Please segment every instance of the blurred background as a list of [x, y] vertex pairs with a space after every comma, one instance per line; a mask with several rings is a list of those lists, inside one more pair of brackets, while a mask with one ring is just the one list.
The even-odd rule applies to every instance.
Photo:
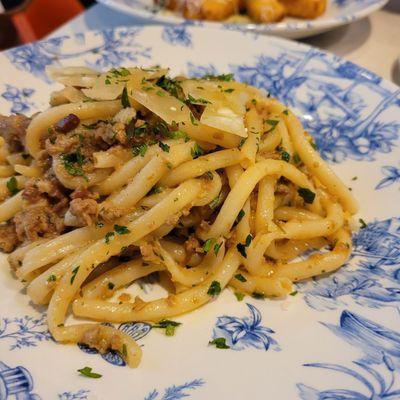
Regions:
[[40, 39], [46, 36], [53, 31], [76, 16], [95, 3], [95, 0], [0, 0], [0, 51], [10, 47]]

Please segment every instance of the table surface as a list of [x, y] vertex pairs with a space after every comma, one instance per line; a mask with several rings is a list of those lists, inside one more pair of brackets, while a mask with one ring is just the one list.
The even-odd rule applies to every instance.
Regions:
[[[391, 0], [386, 7], [361, 20], [319, 35], [305, 39], [301, 41], [328, 51], [345, 58], [374, 72], [379, 75], [400, 85], [400, 0]], [[146, 21], [110, 9], [100, 4], [96, 4], [85, 12], [53, 32], [51, 36], [70, 34], [92, 30], [112, 28], [119, 26], [144, 25]]]

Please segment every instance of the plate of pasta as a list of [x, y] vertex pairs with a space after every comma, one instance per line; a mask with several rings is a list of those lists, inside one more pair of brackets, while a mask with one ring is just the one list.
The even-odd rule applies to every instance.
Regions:
[[399, 398], [400, 259], [399, 168], [400, 89], [359, 66], [307, 46], [281, 39], [194, 27], [121, 28], [56, 38], [0, 53], [0, 172], [1, 176], [0, 233], [1, 261], [0, 290], [0, 399], [141, 399], [148, 400], [260, 398], [260, 392], [276, 399]]
[[103, 4], [118, 11], [143, 19], [165, 24], [193, 24], [206, 27], [245, 31], [279, 36], [289, 38], [302, 38], [318, 34], [353, 22], [362, 19], [385, 5], [388, 0], [244, 0], [98, 0]]

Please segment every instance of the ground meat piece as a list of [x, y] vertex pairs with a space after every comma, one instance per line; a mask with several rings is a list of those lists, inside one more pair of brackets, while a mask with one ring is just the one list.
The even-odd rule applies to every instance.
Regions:
[[31, 178], [26, 182], [24, 190], [22, 194], [23, 198], [31, 204], [43, 203], [44, 199], [54, 206], [53, 211], [57, 212], [63, 209], [68, 203], [68, 198], [63, 187], [50, 170], [42, 178]]
[[112, 124], [108, 123], [104, 123], [102, 122], [97, 125], [97, 126], [93, 131], [94, 138], [95, 142], [96, 145], [100, 145], [101, 148], [103, 148], [102, 143], [100, 142], [102, 142], [107, 145], [110, 146], [115, 143], [115, 137], [116, 133], [114, 129]]
[[89, 199], [76, 198], [70, 202], [70, 206], [69, 211], [77, 218], [77, 222], [79, 226], [92, 226], [97, 217], [98, 211], [98, 205], [96, 201], [97, 200]]
[[102, 219], [106, 222], [111, 222], [120, 217], [124, 214], [124, 210], [117, 207], [109, 206], [107, 206], [100, 209], [99, 213]]
[[50, 206], [44, 205], [32, 205], [34, 206], [27, 207], [15, 215], [14, 220], [17, 236], [19, 240], [23, 241], [27, 239], [30, 241], [34, 241], [41, 237], [54, 237], [61, 233], [64, 229], [63, 219], [58, 216], [51, 208]]
[[25, 142], [26, 130], [30, 122], [30, 118], [22, 115], [16, 115], [6, 116], [0, 115], [0, 134], [6, 141], [8, 145], [11, 152], [18, 152], [23, 151]]
[[70, 136], [62, 134], [58, 134], [57, 136], [47, 139], [45, 143], [45, 147], [47, 151], [50, 155], [57, 155], [62, 154], [69, 153], [75, 150], [80, 143], [78, 135], [70, 135]]
[[14, 250], [14, 249], [17, 245], [19, 242], [16, 232], [14, 223], [8, 223], [6, 224], [0, 225], [0, 250], [4, 252], [9, 253]]
[[50, 155], [47, 151], [48, 150], [41, 150], [38, 154], [38, 156], [36, 160], [37, 162], [38, 167], [43, 168], [41, 169], [46, 170], [50, 168], [52, 163], [52, 159]]
[[88, 188], [82, 186], [78, 186], [71, 195], [70, 194], [71, 199], [98, 199], [99, 197], [99, 195], [100, 194], [91, 192]]

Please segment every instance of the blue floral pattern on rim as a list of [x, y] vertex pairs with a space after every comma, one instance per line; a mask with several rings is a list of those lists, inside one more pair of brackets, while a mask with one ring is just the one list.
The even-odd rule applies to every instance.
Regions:
[[319, 278], [303, 284], [299, 284], [307, 304], [315, 310], [331, 310], [349, 304], [351, 300], [365, 307], [379, 308], [389, 306], [398, 307], [400, 300], [400, 270], [398, 262], [400, 255], [400, 218], [393, 218], [388, 220], [372, 222], [358, 232], [353, 239], [354, 245], [353, 258], [360, 259], [355, 270], [349, 270], [345, 267], [331, 276]]
[[191, 396], [187, 391], [192, 391], [201, 387], [206, 383], [201, 379], [195, 379], [195, 380], [188, 382], [178, 386], [174, 385], [165, 389], [163, 395], [156, 389], [150, 392], [143, 400], [177, 400]]
[[385, 177], [378, 184], [375, 188], [377, 190], [385, 188], [397, 183], [400, 183], [400, 168], [397, 168], [393, 166], [384, 166], [380, 169]]
[[212, 339], [225, 338], [227, 345], [234, 350], [243, 350], [250, 347], [266, 351], [272, 349], [276, 351], [281, 350], [277, 342], [272, 336], [275, 332], [271, 329], [261, 325], [262, 319], [260, 311], [252, 304], [246, 303], [250, 313], [250, 316], [241, 318], [232, 316], [224, 316], [218, 317], [212, 335]]
[[168, 26], [164, 28], [162, 36], [163, 40], [171, 44], [181, 45], [185, 47], [189, 47], [193, 45], [192, 40], [191, 33], [187, 30], [187, 26], [183, 24], [184, 25], [172, 26]]
[[6, 89], [1, 95], [4, 99], [12, 103], [11, 112], [14, 113], [25, 113], [29, 111], [33, 105], [30, 98], [34, 93], [36, 89], [30, 88], [19, 88], [12, 85], [6, 84]]
[[400, 334], [384, 326], [362, 317], [345, 309], [341, 315], [339, 326], [324, 324], [332, 330], [335, 334], [361, 349], [363, 353], [363, 358], [353, 362], [351, 367], [336, 364], [324, 363], [308, 363], [303, 366], [318, 368], [336, 372], [352, 378], [357, 381], [359, 389], [349, 389], [345, 388], [325, 390], [319, 390], [302, 383], [297, 385], [302, 400], [346, 399], [351, 400], [376, 400], [380, 399], [395, 400], [400, 399]]
[[76, 392], [70, 391], [68, 391], [58, 394], [58, 400], [87, 400], [90, 392], [89, 390], [81, 389], [77, 391]]
[[6, 318], [2, 318], [0, 322], [0, 340], [6, 340], [11, 341], [10, 350], [21, 349], [27, 347], [34, 347], [38, 345], [38, 343], [45, 341], [52, 340], [52, 339], [47, 327], [46, 316], [47, 315], [43, 314], [38, 316], [30, 316], [26, 315], [22, 317]]

